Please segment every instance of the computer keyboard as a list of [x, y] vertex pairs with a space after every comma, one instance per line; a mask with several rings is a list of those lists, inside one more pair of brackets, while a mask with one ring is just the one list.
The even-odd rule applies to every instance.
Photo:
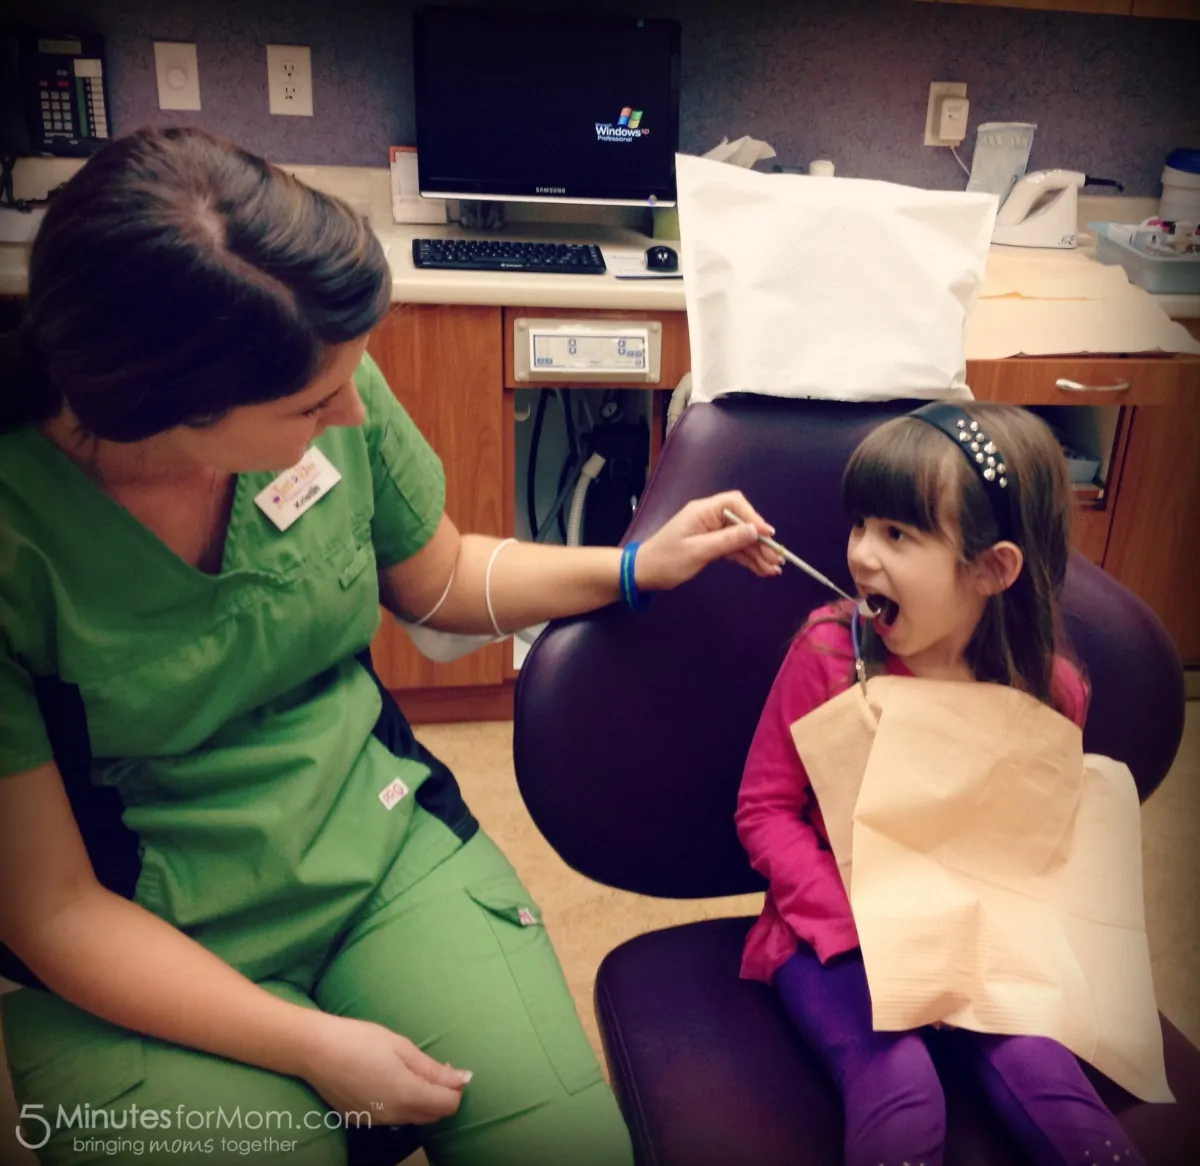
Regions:
[[500, 240], [414, 239], [412, 245], [413, 265], [423, 268], [486, 271], [507, 271], [564, 274], [605, 274], [606, 267], [600, 247], [596, 245]]

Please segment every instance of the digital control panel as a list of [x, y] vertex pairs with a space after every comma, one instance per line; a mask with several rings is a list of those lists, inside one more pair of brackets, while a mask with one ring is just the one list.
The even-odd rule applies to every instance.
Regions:
[[661, 362], [661, 325], [658, 321], [572, 318], [519, 318], [514, 321], [514, 377], [517, 382], [582, 381], [602, 383], [658, 382]]

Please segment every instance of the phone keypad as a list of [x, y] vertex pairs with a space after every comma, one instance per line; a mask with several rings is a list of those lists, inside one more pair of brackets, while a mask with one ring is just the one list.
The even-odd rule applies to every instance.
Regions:
[[79, 123], [77, 127], [69, 89], [58, 87], [41, 87], [39, 95], [40, 113], [44, 137], [92, 137], [106, 139], [110, 136], [107, 121], [107, 113], [102, 84], [99, 78], [88, 77], [83, 79], [87, 106], [79, 111]]
[[68, 91], [64, 89], [41, 89], [40, 97], [42, 124], [43, 131], [48, 136], [73, 136], [75, 132], [74, 120]]

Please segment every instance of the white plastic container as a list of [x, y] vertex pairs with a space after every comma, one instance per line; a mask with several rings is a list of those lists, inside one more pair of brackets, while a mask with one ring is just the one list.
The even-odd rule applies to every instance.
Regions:
[[1170, 221], [1200, 222], [1200, 151], [1179, 149], [1169, 154], [1161, 176], [1163, 188], [1159, 209], [1159, 218]]

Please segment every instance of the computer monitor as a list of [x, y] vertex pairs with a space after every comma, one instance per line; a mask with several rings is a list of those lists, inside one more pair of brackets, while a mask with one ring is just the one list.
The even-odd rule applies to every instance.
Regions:
[[631, 205], [672, 205], [676, 196], [674, 157], [678, 148], [680, 25], [672, 20], [559, 14], [549, 15], [469, 9], [424, 8], [414, 17], [414, 62], [418, 168], [421, 194], [431, 197]]

